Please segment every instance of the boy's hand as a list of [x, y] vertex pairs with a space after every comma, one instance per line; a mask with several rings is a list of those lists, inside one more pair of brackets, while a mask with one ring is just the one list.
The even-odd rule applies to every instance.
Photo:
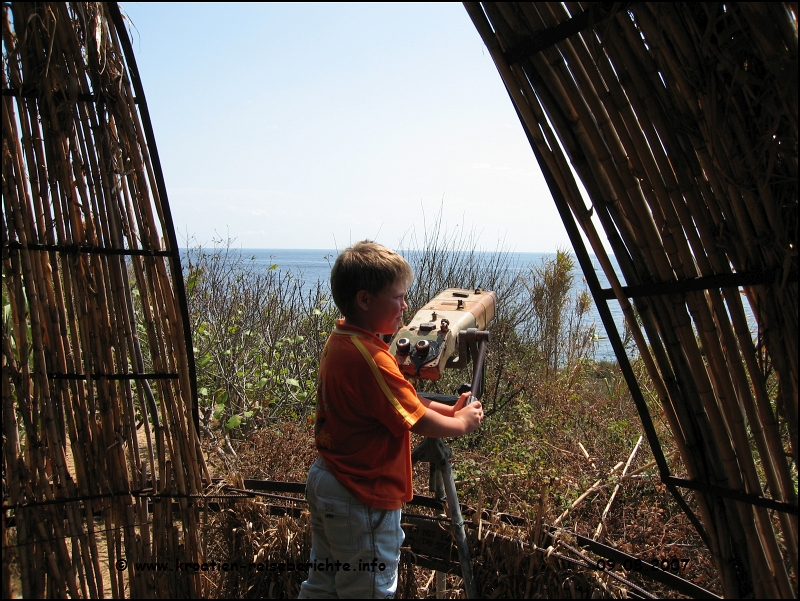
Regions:
[[[466, 402], [464, 395], [469, 396], [469, 393], [464, 393], [456, 404], [456, 410], [453, 417], [461, 420], [464, 424], [466, 429], [466, 433], [470, 433], [478, 429], [484, 417], [484, 413], [480, 401], [475, 401], [465, 407], [462, 401]], [[461, 406], [459, 409], [459, 403]]]
[[465, 406], [468, 400], [472, 393], [469, 391], [460, 395], [458, 400], [453, 407], [453, 415]]
[[[428, 401], [426, 413], [411, 427], [411, 431], [419, 435], [437, 438], [459, 436], [473, 432], [479, 427], [484, 415], [481, 403], [476, 401], [464, 407], [464, 405], [469, 395], [468, 393], [461, 396], [454, 407]], [[450, 410], [457, 409], [452, 413], [444, 414], [437, 411], [438, 407], [446, 408]]]

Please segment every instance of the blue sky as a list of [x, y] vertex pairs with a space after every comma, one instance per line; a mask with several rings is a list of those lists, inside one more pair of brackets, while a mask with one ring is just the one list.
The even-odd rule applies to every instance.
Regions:
[[131, 21], [135, 52], [153, 122], [175, 224], [181, 244], [187, 235], [206, 245], [214, 238], [236, 238], [235, 245], [247, 248], [340, 248], [367, 237], [394, 247], [435, 217], [441, 206], [446, 226], [477, 232], [480, 246], [490, 251], [500, 245], [517, 252], [549, 252], [572, 247], [495, 66], [461, 4], [210, 4], [122, 3], [122, 9]]

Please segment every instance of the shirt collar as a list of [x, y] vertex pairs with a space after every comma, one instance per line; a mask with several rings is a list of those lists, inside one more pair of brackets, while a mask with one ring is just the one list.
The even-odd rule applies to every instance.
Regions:
[[332, 333], [349, 336], [355, 335], [359, 337], [381, 345], [384, 349], [388, 349], [389, 347], [380, 337], [361, 328], [354, 326], [344, 324], [344, 319], [336, 319], [336, 325]]

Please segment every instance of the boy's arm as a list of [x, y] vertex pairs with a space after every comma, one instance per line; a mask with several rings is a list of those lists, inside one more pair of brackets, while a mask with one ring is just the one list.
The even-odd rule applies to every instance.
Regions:
[[411, 429], [414, 433], [424, 436], [436, 438], [453, 437], [471, 433], [479, 427], [483, 417], [483, 410], [480, 402], [476, 401], [465, 407], [463, 405], [463, 396], [453, 408], [432, 401], [431, 404], [441, 405], [454, 412], [452, 416], [444, 415], [436, 411], [434, 407], [428, 407], [428, 411], [421, 417]]
[[447, 417], [453, 417], [456, 411], [462, 408], [465, 404], [471, 393], [467, 392], [461, 395], [456, 404], [452, 406], [426, 398], [418, 394], [418, 398], [425, 407]]

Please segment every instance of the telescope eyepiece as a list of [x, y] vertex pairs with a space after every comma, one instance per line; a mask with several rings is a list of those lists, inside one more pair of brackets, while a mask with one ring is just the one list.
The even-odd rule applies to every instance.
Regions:
[[397, 341], [396, 349], [398, 354], [402, 354], [405, 355], [409, 353], [411, 348], [411, 341], [407, 338], [402, 338]]

